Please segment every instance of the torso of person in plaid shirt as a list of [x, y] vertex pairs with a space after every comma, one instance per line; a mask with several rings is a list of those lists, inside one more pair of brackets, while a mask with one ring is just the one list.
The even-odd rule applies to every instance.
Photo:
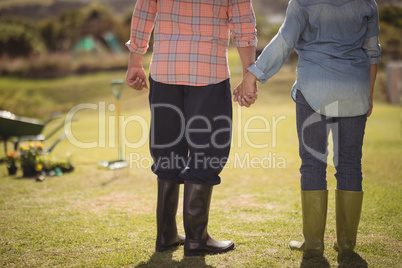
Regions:
[[256, 46], [255, 18], [252, 6], [251, 0], [138, 0], [133, 14], [130, 40], [126, 44], [131, 52], [143, 54], [147, 51], [152, 30], [154, 28], [154, 40], [153, 53], [150, 68], [150, 74], [153, 80], [163, 83], [182, 85], [201, 86], [219, 83], [229, 78], [229, 70], [227, 56], [227, 50], [231, 35], [235, 46], [240, 47]]

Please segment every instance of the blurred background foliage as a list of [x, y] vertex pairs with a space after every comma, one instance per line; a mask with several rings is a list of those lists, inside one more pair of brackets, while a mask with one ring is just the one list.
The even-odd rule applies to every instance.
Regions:
[[383, 63], [384, 63], [390, 60], [402, 60], [402, 8], [395, 6], [385, 6], [380, 8], [379, 12], [380, 24], [380, 41], [383, 51], [382, 55], [382, 59]]
[[0, 52], [2, 56], [5, 55], [12, 57], [16, 57], [21, 56], [25, 57], [33, 54], [37, 54], [45, 52], [45, 45], [39, 35], [36, 27], [25, 18], [10, 17], [0, 18]]
[[112, 70], [122, 68], [127, 64], [127, 55], [123, 44], [129, 39], [132, 10], [119, 14], [106, 5], [96, 3], [77, 9], [63, 11], [53, 16], [48, 15], [41, 19], [33, 19], [27, 16], [19, 16], [9, 13], [0, 15], [0, 75], [14, 75], [26, 77], [55, 77], [75, 73], [83, 73], [104, 70]]
[[[117, 0], [112, 4], [107, 1], [88, 1], [84, 3], [77, 0], [69, 2], [71, 6], [54, 7], [61, 4], [66, 5], [68, 1], [59, 0], [45, 1], [41, 5], [41, 1], [32, 2], [26, 1], [8, 1], [2, 0], [0, 4], [0, 74], [28, 77], [55, 77], [75, 73], [83, 73], [104, 70], [124, 69], [126, 65], [127, 51], [124, 47], [124, 43], [129, 39], [131, 16], [136, 1]], [[402, 60], [402, 7], [394, 5], [388, 5], [379, 0], [380, 6], [381, 34], [380, 39], [383, 51], [383, 64], [389, 60]], [[261, 1], [253, 1], [257, 19], [257, 26], [259, 42], [258, 51], [261, 51], [278, 30], [287, 5], [286, 1]], [[274, 23], [268, 19], [277, 13], [282, 16]], [[292, 55], [290, 61], [298, 59], [296, 55]]]

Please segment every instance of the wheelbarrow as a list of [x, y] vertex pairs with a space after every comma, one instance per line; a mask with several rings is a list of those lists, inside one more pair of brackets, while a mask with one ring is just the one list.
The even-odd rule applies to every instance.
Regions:
[[[44, 121], [38, 119], [21, 116], [18, 116], [8, 111], [0, 111], [0, 138], [4, 143], [4, 150], [7, 155], [7, 142], [10, 141], [10, 138], [17, 138], [17, 140], [13, 142], [14, 144], [14, 150], [18, 149], [19, 142], [26, 140], [33, 141], [44, 141], [45, 137], [42, 133], [45, 126], [51, 121], [57, 118], [61, 117], [61, 113], [54, 114]], [[63, 122], [55, 128], [48, 136], [47, 138], [49, 138], [55, 134], [59, 130], [64, 126], [64, 122]], [[55, 145], [65, 138], [65, 133], [56, 140], [56, 142], [46, 151], [49, 152], [54, 149]]]

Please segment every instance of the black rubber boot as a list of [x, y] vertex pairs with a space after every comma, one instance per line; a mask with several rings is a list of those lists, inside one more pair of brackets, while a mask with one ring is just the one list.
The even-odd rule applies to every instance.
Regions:
[[217, 241], [210, 237], [207, 231], [207, 227], [208, 223], [210, 204], [213, 186], [192, 183], [185, 180], [184, 193], [184, 205], [183, 209], [184, 221], [184, 225], [186, 236], [184, 247], [184, 256], [203, 256], [224, 253], [234, 249], [235, 247], [234, 243], [230, 241]]
[[157, 219], [157, 226], [156, 251], [161, 252], [165, 251], [184, 244], [185, 237], [181, 235], [178, 235], [176, 220], [176, 216], [178, 204], [179, 191], [180, 185], [172, 181], [166, 180], [158, 179], [158, 189], [157, 212], [156, 211]]

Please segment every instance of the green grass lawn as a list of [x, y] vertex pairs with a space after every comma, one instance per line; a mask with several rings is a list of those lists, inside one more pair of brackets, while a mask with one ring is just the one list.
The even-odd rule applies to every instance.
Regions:
[[[72, 123], [70, 139], [60, 143], [52, 154], [54, 159], [65, 159], [69, 153], [76, 167], [75, 172], [58, 177], [50, 177], [39, 183], [32, 179], [21, 178], [21, 171], [14, 177], [7, 177], [5, 165], [0, 166], [0, 266], [11, 267], [240, 267], [353, 267], [367, 263], [371, 267], [401, 267], [401, 181], [402, 175], [401, 158], [402, 148], [400, 108], [377, 101], [373, 115], [368, 120], [364, 145], [363, 167], [365, 195], [356, 251], [360, 257], [356, 256], [349, 265], [339, 261], [332, 245], [336, 238], [334, 200], [335, 179], [333, 166], [328, 167], [329, 205], [325, 243], [326, 248], [323, 260], [304, 260], [300, 252], [289, 251], [287, 244], [292, 239], [302, 239], [298, 146], [295, 125], [295, 109], [289, 93], [295, 74], [292, 67], [284, 67], [276, 77], [260, 88], [258, 102], [249, 109], [241, 108], [234, 104], [233, 142], [230, 161], [222, 175], [222, 184], [214, 188], [208, 232], [216, 239], [232, 239], [238, 247], [230, 253], [214, 256], [183, 258], [183, 248], [163, 253], [154, 253], [155, 236], [156, 180], [149, 168], [150, 162], [147, 140], [142, 140], [148, 130], [149, 114], [146, 91], [138, 92], [126, 89], [123, 93], [122, 110], [126, 122], [123, 134], [127, 148], [125, 154], [132, 168], [111, 171], [97, 165], [98, 160], [116, 160], [118, 150], [115, 144], [114, 113], [108, 107], [115, 102], [109, 91], [109, 79], [124, 78], [123, 72], [101, 74], [44, 81], [22, 81], [0, 78], [2, 93], [7, 92], [13, 102], [11, 90], [7, 91], [10, 80], [14, 89], [30, 90], [39, 98], [46, 97], [51, 111], [56, 110], [59, 102], [63, 109], [84, 103], [95, 104], [93, 109], [81, 109], [73, 116], [79, 120]], [[182, 222], [182, 203], [180, 199], [177, 222], [180, 233], [184, 233]], [[233, 88], [240, 80], [238, 72], [234, 69], [232, 83]], [[71, 138], [93, 148], [78, 148]], [[99, 122], [106, 127], [106, 133], [99, 133]], [[38, 108], [45, 115], [47, 110], [45, 105]], [[44, 132], [49, 133], [56, 120]], [[260, 133], [243, 131], [259, 129]], [[50, 140], [45, 142], [46, 147], [52, 144]], [[58, 89], [62, 98], [53, 91]]]

